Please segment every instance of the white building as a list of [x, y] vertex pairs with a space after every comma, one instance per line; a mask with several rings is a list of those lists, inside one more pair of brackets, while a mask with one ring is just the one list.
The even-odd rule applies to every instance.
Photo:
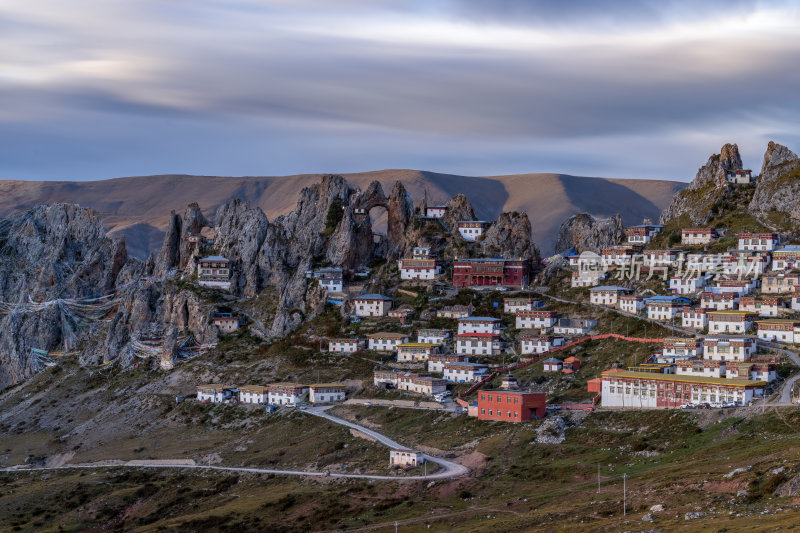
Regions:
[[748, 337], [707, 337], [703, 343], [703, 358], [707, 360], [734, 362], [741, 362], [750, 360], [753, 355], [757, 352], [757, 346], [753, 339]]
[[672, 292], [679, 295], [695, 294], [701, 291], [703, 287], [705, 287], [707, 281], [705, 277], [692, 277], [672, 276], [669, 281], [669, 287]]
[[380, 332], [372, 334], [368, 334], [368, 346], [370, 350], [377, 351], [396, 351], [399, 344], [407, 343], [409, 339], [408, 335], [399, 333], [387, 332]]
[[420, 329], [417, 333], [417, 342], [422, 343], [426, 343], [442, 345], [449, 343], [452, 339], [452, 331], [447, 329]]
[[264, 404], [268, 403], [268, 391], [267, 387], [256, 385], [247, 385], [238, 387], [239, 393], [239, 402], [245, 404]]
[[701, 294], [701, 307], [710, 310], [730, 310], [738, 308], [739, 297], [737, 293], [720, 293], [707, 290]]
[[598, 285], [608, 277], [608, 273], [605, 271], [585, 270], [587, 271], [575, 271], [571, 273], [571, 288], [580, 288], [593, 287]]
[[428, 217], [435, 218], [442, 218], [446, 213], [448, 207], [440, 205], [441, 206], [427, 206], [425, 215]]
[[794, 269], [796, 266], [800, 266], [800, 245], [788, 245], [775, 250], [772, 255], [772, 270], [777, 271], [785, 271]]
[[800, 311], [800, 290], [796, 290], [793, 292], [792, 296], [791, 305], [791, 309], [795, 311]]
[[447, 389], [447, 383], [445, 379], [428, 376], [411, 375], [407, 376], [404, 375], [399, 378], [398, 390], [404, 390], [418, 394], [431, 396], [435, 394], [444, 393]]
[[645, 302], [643, 296], [633, 295], [624, 295], [619, 297], [618, 305], [621, 311], [633, 314], [639, 314], [645, 307]]
[[800, 339], [800, 322], [792, 320], [780, 320], [775, 319], [771, 320], [757, 321], [758, 333], [758, 338], [763, 340], [784, 343], [794, 343]]
[[663, 342], [662, 356], [674, 358], [688, 358], [701, 356], [703, 353], [703, 340], [692, 338], [665, 338]]
[[558, 320], [553, 329], [553, 333], [560, 335], [584, 335], [589, 333], [597, 324], [597, 320], [581, 319], [569, 319], [563, 318]]
[[220, 403], [233, 398], [234, 387], [232, 385], [216, 384], [197, 385], [197, 400], [202, 403]]
[[670, 267], [676, 262], [681, 252], [674, 250], [645, 250], [642, 255], [644, 265], [648, 267]]
[[456, 336], [456, 353], [462, 355], [499, 355], [502, 351], [502, 346], [498, 335], [487, 333], [464, 333]]
[[683, 307], [690, 303], [690, 300], [679, 296], [654, 296], [646, 299], [647, 315], [649, 319], [667, 321], [671, 320], [675, 317], [682, 311]]
[[347, 388], [344, 384], [330, 383], [324, 383], [320, 384], [313, 384], [309, 386], [309, 399], [310, 403], [331, 403], [345, 400]]
[[685, 360], [676, 362], [676, 375], [686, 375], [707, 377], [716, 378], [726, 378], [726, 363], [723, 361], [717, 361], [698, 359], [694, 360]]
[[409, 450], [390, 450], [390, 461], [389, 466], [391, 467], [395, 466], [404, 467], [415, 467], [425, 463], [425, 455], [421, 452]]
[[313, 278], [318, 280], [320, 286], [328, 292], [339, 293], [343, 291], [343, 269], [335, 267], [328, 267], [318, 269], [312, 272]]
[[475, 241], [483, 234], [485, 230], [490, 224], [490, 222], [484, 221], [458, 221], [457, 224], [458, 231], [463, 238], [468, 241]]
[[489, 333], [497, 335], [500, 333], [502, 324], [499, 319], [491, 317], [469, 317], [459, 319], [458, 324], [458, 334], [473, 333]]
[[219, 256], [209, 256], [199, 260], [197, 265], [198, 281], [199, 285], [210, 288], [229, 290], [231, 285], [230, 279], [231, 275], [231, 262], [226, 258]]
[[779, 243], [779, 235], [776, 233], [740, 233], [738, 236], [738, 250], [761, 251], [773, 251]]
[[590, 303], [599, 305], [616, 307], [620, 297], [624, 295], [628, 295], [632, 293], [632, 289], [619, 286], [598, 286], [590, 289]]
[[558, 313], [555, 311], [547, 311], [540, 310], [536, 311], [518, 311], [516, 314], [516, 319], [515, 324], [517, 329], [546, 329], [554, 326], [558, 318]]
[[560, 372], [563, 368], [563, 362], [556, 358], [550, 358], [543, 361], [543, 372]]
[[445, 363], [443, 371], [444, 379], [450, 382], [461, 383], [472, 383], [480, 381], [489, 374], [488, 366], [484, 364], [464, 362], [457, 362], [453, 363]]
[[361, 339], [357, 338], [335, 338], [329, 339], [328, 350], [330, 352], [345, 353], [352, 353], [367, 347], [366, 339]]
[[644, 224], [642, 225], [634, 226], [626, 228], [627, 242], [633, 244], [646, 244], [650, 242], [655, 235], [663, 230], [663, 226], [660, 225]]
[[398, 261], [401, 277], [404, 280], [434, 280], [441, 272], [441, 265], [437, 259], [431, 256], [430, 247], [415, 247], [413, 251], [412, 257], [404, 258]]
[[214, 317], [213, 322], [222, 334], [228, 334], [238, 330], [240, 328], [241, 322], [240, 318], [230, 313], [217, 313]]
[[749, 184], [753, 182], [752, 171], [748, 169], [740, 169], [738, 170], [728, 170], [726, 173], [726, 182], [733, 184]]
[[531, 311], [544, 305], [542, 301], [531, 297], [512, 297], [504, 299], [504, 312], [514, 314], [518, 311]]
[[765, 297], [761, 298], [749, 297], [741, 297], [739, 303], [739, 310], [751, 312], [766, 317], [778, 317], [782, 308], [783, 310], [783, 303], [781, 299], [776, 297]]
[[688, 245], [701, 245], [710, 244], [714, 239], [718, 237], [717, 231], [713, 229], [703, 228], [685, 228], [681, 230], [681, 244]]
[[713, 311], [708, 313], [709, 321], [709, 333], [714, 334], [718, 333], [739, 334], [744, 334], [751, 328], [757, 315], [751, 313], [740, 311]]
[[308, 386], [295, 383], [277, 383], [268, 385], [268, 403], [272, 405], [280, 405], [295, 406], [301, 403], [308, 394], [309, 390]]
[[706, 309], [702, 308], [692, 308], [687, 306], [682, 309], [682, 327], [701, 330], [707, 327], [708, 323], [708, 318]]
[[363, 317], [381, 317], [387, 315], [392, 306], [392, 299], [383, 295], [375, 294], [366, 294], [353, 299], [356, 316]]
[[410, 362], [427, 361], [431, 355], [440, 351], [440, 345], [436, 344], [426, 343], [409, 342], [396, 345], [398, 363], [399, 362]]
[[548, 336], [542, 335], [523, 335], [520, 337], [521, 341], [521, 354], [525, 355], [532, 354], [541, 354], [549, 351], [556, 347], [563, 346], [565, 341], [563, 337]]
[[455, 362], [469, 362], [469, 358], [463, 355], [453, 354], [432, 354], [428, 360], [427, 364], [428, 372], [441, 373], [443, 372], [445, 364]]

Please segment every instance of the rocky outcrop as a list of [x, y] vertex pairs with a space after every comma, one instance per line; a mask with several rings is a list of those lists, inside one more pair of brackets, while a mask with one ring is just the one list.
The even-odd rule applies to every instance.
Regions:
[[487, 229], [481, 242], [483, 254], [487, 256], [529, 259], [538, 258], [538, 251], [533, 244], [531, 238], [532, 234], [530, 222], [526, 213], [508, 212], [500, 215]]
[[458, 221], [465, 220], [476, 220], [477, 218], [473, 207], [465, 195], [461, 194], [457, 194], [445, 204], [447, 208], [445, 214], [441, 219], [443, 224], [449, 229], [453, 231], [457, 231], [456, 226]]
[[218, 208], [215, 218], [217, 226], [214, 247], [217, 253], [231, 260], [235, 266], [232, 277], [232, 284], [233, 292], [242, 294], [249, 297], [255, 296], [264, 283], [261, 270], [258, 263], [260, 253], [270, 225], [266, 216], [260, 208], [251, 208], [249, 204], [239, 199], [234, 199]]
[[766, 150], [756, 190], [750, 203], [749, 210], [758, 216], [764, 217], [773, 211], [785, 212], [794, 221], [800, 221], [800, 205], [797, 200], [800, 195], [800, 158], [792, 151], [786, 147], [770, 141]]
[[721, 149], [719, 154], [712, 155], [704, 165], [698, 169], [696, 176], [687, 189], [677, 193], [670, 204], [661, 214], [660, 221], [664, 224], [685, 214], [689, 216], [693, 224], [700, 225], [707, 223], [713, 215], [713, 206], [726, 197], [731, 190], [731, 186], [727, 183], [726, 174], [728, 170], [735, 170], [742, 169], [742, 163], [737, 144], [725, 144]]
[[556, 254], [572, 249], [574, 253], [579, 254], [585, 251], [600, 253], [601, 249], [621, 242], [625, 236], [623, 221], [619, 214], [603, 219], [598, 219], [587, 213], [582, 213], [573, 216], [563, 222], [560, 227], [555, 248]]

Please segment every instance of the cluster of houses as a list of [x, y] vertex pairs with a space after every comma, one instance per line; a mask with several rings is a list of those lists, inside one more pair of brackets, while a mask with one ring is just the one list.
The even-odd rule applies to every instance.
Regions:
[[664, 338], [662, 351], [654, 356], [651, 362], [623, 369], [616, 368], [602, 372], [601, 377], [589, 381], [589, 392], [600, 392], [604, 407], [653, 408], [672, 408], [695, 404], [708, 404], [712, 406], [745, 405], [755, 398], [763, 397], [765, 387], [776, 378], [776, 358], [757, 356], [758, 347], [755, 338], [744, 336], [712, 336], [704, 338]]
[[347, 387], [343, 384], [331, 383], [324, 383], [307, 385], [295, 383], [275, 383], [266, 386], [258, 385], [250, 385], [238, 386], [227, 384], [203, 384], [197, 386], [197, 400], [203, 403], [234, 403], [293, 407], [305, 402], [314, 403], [331, 403], [346, 400]]

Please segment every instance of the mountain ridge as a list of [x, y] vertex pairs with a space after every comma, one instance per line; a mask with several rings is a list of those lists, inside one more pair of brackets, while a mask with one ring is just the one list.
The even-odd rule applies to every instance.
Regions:
[[[142, 258], [160, 246], [172, 210], [181, 210], [190, 202], [197, 202], [206, 215], [213, 215], [218, 207], [233, 198], [239, 198], [261, 208], [270, 220], [293, 209], [300, 190], [319, 181], [324, 174], [304, 174], [285, 176], [254, 176], [232, 177], [179, 174], [122, 177], [92, 181], [44, 181], [0, 180], [0, 216], [36, 205], [60, 202], [74, 203], [93, 208], [100, 213], [109, 234], [125, 236], [130, 254]], [[676, 192], [686, 187], [687, 183], [664, 180], [645, 180], [575, 176], [555, 173], [533, 173], [492, 176], [466, 176], [411, 169], [386, 169], [382, 170], [340, 174], [355, 186], [365, 189], [375, 179], [388, 188], [396, 180], [403, 182], [414, 200], [419, 201], [427, 189], [429, 203], [443, 202], [459, 193], [467, 194], [480, 218], [494, 219], [503, 211], [526, 211], [531, 220], [535, 241], [545, 253], [552, 253], [560, 224], [575, 212], [588, 212], [601, 218], [620, 213], [626, 224], [640, 223], [643, 218], [657, 219], [662, 209], [667, 206]]]

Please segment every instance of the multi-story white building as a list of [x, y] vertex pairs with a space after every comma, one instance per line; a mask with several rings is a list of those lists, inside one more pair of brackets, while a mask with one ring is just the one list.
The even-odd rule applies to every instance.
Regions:
[[560, 335], [584, 335], [589, 333], [593, 327], [597, 326], [597, 321], [588, 319], [572, 319], [560, 318], [553, 328], [553, 333]]
[[620, 297], [624, 295], [629, 295], [634, 291], [630, 288], [618, 286], [598, 286], [590, 289], [590, 301], [592, 304], [601, 305], [612, 307], [616, 307]]
[[331, 403], [345, 400], [347, 388], [344, 384], [330, 383], [323, 383], [319, 384], [313, 384], [309, 386], [309, 401], [312, 403]]
[[748, 337], [706, 337], [703, 342], [703, 358], [707, 360], [735, 362], [748, 361], [757, 351], [757, 346], [753, 339]]
[[432, 354], [440, 352], [440, 345], [436, 344], [426, 343], [409, 342], [396, 345], [398, 363], [399, 362], [410, 362], [427, 361]]
[[452, 331], [447, 329], [420, 329], [417, 333], [417, 342], [422, 343], [428, 343], [442, 345], [449, 343], [452, 339]]
[[753, 233], [746, 232], [738, 234], [738, 250], [763, 251], [774, 251], [779, 243], [779, 235], [776, 233]]
[[761, 291], [766, 294], [780, 294], [793, 293], [798, 288], [800, 288], [800, 274], [792, 273], [785, 274], [781, 274], [762, 276], [761, 281]]
[[705, 309], [714, 310], [730, 310], [738, 308], [739, 296], [735, 293], [718, 293], [707, 290], [701, 294], [701, 307]]
[[558, 313], [555, 311], [548, 311], [539, 310], [535, 311], [518, 311], [516, 314], [516, 319], [515, 324], [517, 329], [546, 329], [554, 326], [558, 318]]
[[627, 242], [633, 244], [646, 244], [650, 242], [655, 235], [663, 230], [663, 226], [660, 225], [644, 224], [643, 225], [633, 226], [626, 228]]
[[556, 347], [563, 346], [565, 341], [563, 337], [550, 336], [544, 335], [525, 334], [520, 336], [521, 348], [521, 354], [525, 355], [534, 354], [541, 354], [549, 351]]
[[766, 317], [778, 317], [782, 308], [783, 310], [783, 303], [781, 299], [776, 297], [765, 297], [761, 298], [751, 297], [741, 297], [739, 303], [739, 310], [751, 312]]
[[788, 245], [775, 250], [772, 255], [772, 265], [771, 267], [773, 271], [784, 271], [791, 270], [799, 266], [800, 266], [800, 245]]
[[456, 335], [456, 353], [462, 355], [499, 355], [502, 351], [502, 345], [499, 339], [499, 336], [491, 333], [465, 333]]
[[458, 221], [457, 224], [458, 231], [463, 238], [468, 241], [475, 241], [483, 234], [485, 230], [491, 223], [487, 221]]
[[653, 296], [645, 299], [648, 318], [652, 320], [671, 320], [681, 312], [684, 306], [688, 305], [691, 301], [686, 298], [678, 296]]
[[684, 260], [686, 261], [684, 271], [692, 274], [714, 272], [720, 272], [723, 264], [723, 254], [687, 253]]
[[387, 315], [392, 306], [392, 299], [386, 296], [375, 294], [364, 294], [353, 299], [354, 307], [356, 316], [363, 317], [381, 317]]
[[757, 315], [742, 311], [711, 311], [708, 313], [709, 321], [709, 333], [714, 334], [720, 333], [735, 334], [744, 334], [752, 327]]
[[231, 262], [226, 258], [219, 256], [209, 256], [199, 260], [197, 265], [198, 281], [199, 285], [210, 288], [216, 288], [225, 290], [229, 290], [231, 286]]
[[694, 338], [665, 338], [663, 342], [662, 356], [678, 359], [684, 359], [694, 357], [701, 356], [703, 352], [703, 340]]
[[218, 328], [221, 333], [226, 334], [231, 333], [238, 330], [242, 323], [241, 319], [231, 313], [217, 313], [214, 317], [213, 321], [214, 325]]
[[455, 354], [432, 354], [428, 360], [427, 365], [429, 372], [442, 373], [444, 369], [444, 365], [448, 363], [461, 362], [469, 362], [469, 358], [463, 355]]
[[309, 386], [295, 383], [276, 383], [268, 385], [268, 403], [272, 405], [284, 405], [295, 406], [302, 402], [304, 398], [308, 395]]
[[795, 290], [792, 294], [791, 305], [791, 309], [794, 311], [800, 311], [800, 287], [799, 289], [795, 289]]
[[352, 353], [367, 347], [367, 343], [366, 339], [361, 339], [357, 337], [355, 338], [333, 338], [329, 339], [328, 350], [329, 352], [348, 353]]
[[670, 267], [675, 263], [682, 252], [675, 250], [644, 250], [642, 255], [644, 266], [652, 268], [655, 267]]
[[788, 343], [794, 343], [800, 339], [800, 322], [792, 320], [782, 320], [774, 319], [772, 320], [765, 320], [757, 322], [758, 333], [757, 334], [759, 339], [775, 342]]
[[752, 171], [748, 169], [740, 169], [736, 170], [728, 170], [726, 173], [726, 182], [733, 184], [751, 184], [753, 181], [752, 175]]
[[531, 311], [544, 305], [542, 301], [531, 297], [512, 297], [504, 299], [504, 312], [513, 314], [519, 311]]
[[750, 293], [757, 288], [759, 281], [758, 279], [719, 278], [710, 290], [715, 293], [734, 293], [740, 296], [744, 296]]
[[688, 245], [703, 245], [711, 243], [714, 239], [718, 237], [717, 231], [713, 229], [703, 228], [685, 228], [681, 230], [681, 244]]
[[320, 286], [328, 292], [339, 293], [343, 291], [344, 284], [343, 281], [343, 269], [334, 267], [319, 268], [311, 273], [312, 277], [318, 280]]
[[633, 261], [633, 257], [637, 255], [639, 248], [629, 245], [619, 245], [617, 246], [612, 246], [601, 250], [601, 257], [604, 265], [609, 265], [624, 266], [629, 264]]
[[369, 349], [375, 351], [396, 351], [398, 345], [409, 342], [408, 335], [399, 333], [387, 332], [379, 332], [367, 335]]
[[455, 362], [451, 363], [445, 363], [443, 371], [444, 379], [450, 382], [459, 383], [473, 383], [481, 380], [489, 374], [488, 365], [478, 363], [460, 362]]
[[707, 279], [704, 277], [694, 277], [672, 276], [669, 281], [669, 287], [672, 292], [679, 295], [695, 294], [701, 291], [703, 287], [705, 287]]
[[726, 378], [726, 363], [722, 361], [716, 361], [700, 359], [684, 360], [676, 362], [676, 375], [688, 375], [717, 378]]
[[619, 297], [618, 305], [619, 309], [625, 312], [633, 314], [639, 314], [645, 307], [645, 302], [643, 296], [633, 295], [624, 295]]
[[708, 321], [707, 310], [703, 308], [693, 308], [685, 306], [682, 311], [681, 318], [682, 316], [682, 327], [695, 329], [697, 330], [701, 330], [707, 327]]
[[502, 328], [502, 325], [500, 319], [491, 317], [468, 317], [459, 319], [458, 324], [458, 334], [473, 333], [489, 333], [499, 335]]
[[436, 258], [432, 256], [430, 247], [414, 247], [411, 257], [402, 258], [397, 262], [400, 272], [402, 280], [434, 280], [441, 272], [441, 264]]

